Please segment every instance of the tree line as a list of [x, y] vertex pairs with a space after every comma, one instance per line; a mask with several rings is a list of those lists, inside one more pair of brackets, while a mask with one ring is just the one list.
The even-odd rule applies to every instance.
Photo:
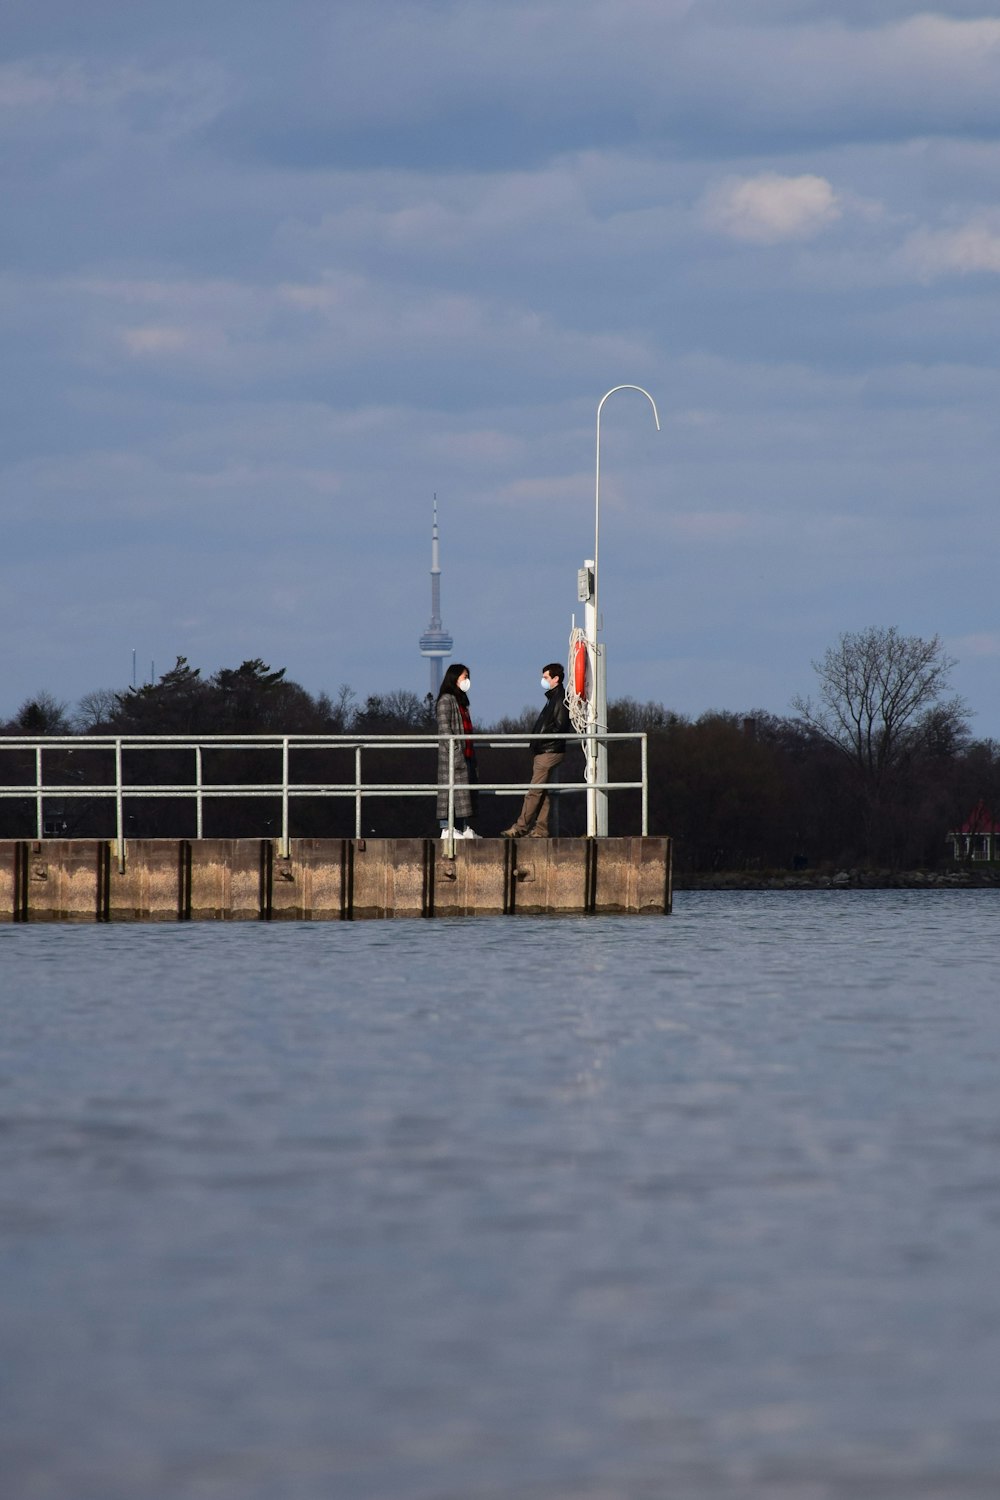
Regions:
[[[608, 729], [647, 732], [650, 831], [673, 834], [679, 870], [819, 869], [831, 866], [934, 867], [951, 858], [946, 836], [976, 812], [984, 822], [1000, 811], [1000, 744], [971, 736], [968, 707], [948, 692], [953, 663], [936, 636], [928, 640], [875, 626], [840, 638], [815, 665], [816, 698], [795, 699], [788, 717], [757, 710], [682, 716], [659, 703], [620, 698], [609, 705]], [[432, 699], [401, 689], [359, 699], [348, 686], [315, 696], [258, 657], [206, 677], [182, 657], [156, 682], [132, 689], [88, 691], [73, 710], [43, 692], [26, 701], [3, 730], [8, 737], [124, 735], [294, 734], [321, 735], [433, 734], [435, 727]], [[365, 799], [363, 833], [420, 837], [434, 832], [433, 804], [428, 798], [375, 796]], [[267, 836], [279, 827], [277, 799], [260, 797], [208, 803], [206, 835]], [[354, 800], [299, 796], [292, 801], [293, 835], [340, 838], [354, 833]], [[187, 836], [194, 813], [187, 798], [129, 799], [129, 832], [134, 836]], [[257, 785], [281, 779], [275, 751], [221, 751], [206, 762], [206, 779]], [[366, 781], [395, 785], [432, 780], [435, 770], [426, 750], [392, 748], [366, 754]], [[144, 753], [134, 784], [188, 785], [192, 778], [191, 751], [156, 749]], [[353, 752], [325, 750], [299, 753], [294, 777], [309, 785], [353, 780]], [[60, 814], [66, 836], [108, 836], [109, 799], [67, 801]], [[527, 752], [484, 745], [478, 751], [482, 781], [526, 778]], [[72, 745], [46, 752], [46, 781], [66, 785], [85, 774]], [[609, 832], [639, 831], [639, 793], [622, 792], [610, 798]], [[608, 754], [610, 780], [637, 780], [640, 772], [637, 746], [613, 743]], [[15, 798], [0, 808], [5, 837], [29, 837], [33, 805]], [[578, 835], [586, 831], [583, 793], [559, 796], [559, 832]], [[496, 834], [509, 820], [508, 800], [483, 795], [477, 825], [484, 835]], [[4, 750], [7, 784], [33, 779], [33, 761], [27, 752]], [[536, 709], [476, 727], [484, 732], [519, 733], [531, 728]], [[111, 753], [93, 750], [87, 759], [87, 781], [114, 782]], [[563, 781], [582, 781], [583, 753], [572, 747], [561, 770]]]

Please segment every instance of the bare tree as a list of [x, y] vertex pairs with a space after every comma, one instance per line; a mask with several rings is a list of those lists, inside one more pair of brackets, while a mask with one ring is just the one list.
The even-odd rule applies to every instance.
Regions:
[[931, 732], [941, 732], [942, 715], [951, 722], [964, 719], [966, 709], [959, 699], [942, 701], [955, 660], [947, 656], [939, 638], [902, 637], [896, 629], [871, 627], [857, 634], [845, 633], [814, 667], [820, 679], [820, 701], [815, 706], [811, 699], [794, 698], [793, 705], [803, 722], [845, 753], [872, 784], [877, 784]]
[[410, 690], [398, 689], [388, 693], [371, 695], [353, 712], [353, 726], [370, 733], [398, 733], [410, 730], [427, 730], [430, 725], [430, 708], [426, 701]]
[[107, 730], [112, 723], [118, 708], [119, 691], [111, 688], [90, 690], [80, 698], [73, 715], [73, 728], [80, 733], [94, 733], [102, 729]]
[[57, 736], [71, 733], [72, 729], [67, 712], [67, 704], [54, 698], [49, 692], [43, 691], [21, 704], [10, 727], [14, 733], [35, 736]]
[[902, 636], [895, 628], [871, 627], [858, 633], [845, 633], [814, 667], [819, 677], [819, 702], [799, 697], [792, 701], [803, 725], [840, 751], [854, 771], [865, 807], [870, 852], [874, 852], [892, 803], [901, 790], [904, 774], [921, 758], [933, 757], [946, 742], [952, 749], [967, 738], [967, 706], [957, 697], [945, 698], [955, 661], [947, 655], [939, 637]]
[[349, 731], [357, 709], [356, 696], [353, 689], [348, 684], [340, 684], [335, 700], [323, 691], [317, 696], [316, 703], [317, 712], [326, 727], [326, 732], [341, 734]]
[[608, 706], [608, 728], [614, 732], [643, 731], [647, 732], [666, 729], [680, 718], [659, 703], [650, 700], [644, 703], [627, 696], [612, 701]]
[[531, 730], [538, 717], [538, 710], [536, 706], [526, 705], [518, 715], [504, 715], [487, 727], [493, 732], [507, 734], [517, 734], [527, 732]]

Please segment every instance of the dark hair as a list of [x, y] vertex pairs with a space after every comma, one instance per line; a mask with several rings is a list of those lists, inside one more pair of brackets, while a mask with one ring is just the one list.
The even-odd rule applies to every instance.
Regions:
[[551, 663], [543, 667], [542, 672], [551, 678], [557, 678], [560, 683], [563, 682], [565, 675], [565, 668], [559, 663]]
[[447, 668], [438, 693], [438, 699], [445, 694], [453, 695], [461, 705], [468, 706], [469, 701], [466, 693], [458, 687], [458, 679], [469, 672], [468, 667], [462, 663], [454, 663]]

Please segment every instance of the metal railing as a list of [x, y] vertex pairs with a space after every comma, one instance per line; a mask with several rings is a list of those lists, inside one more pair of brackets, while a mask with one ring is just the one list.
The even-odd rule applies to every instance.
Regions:
[[[34, 800], [36, 840], [45, 839], [45, 801], [115, 799], [115, 839], [122, 858], [126, 836], [126, 802], [132, 799], [191, 798], [195, 803], [196, 838], [203, 838], [205, 802], [217, 799], [281, 797], [281, 852], [289, 853], [291, 802], [298, 798], [354, 798], [356, 838], [362, 837], [362, 805], [365, 798], [436, 795], [445, 787], [435, 779], [424, 782], [364, 782], [362, 755], [385, 750], [434, 752], [443, 741], [455, 746], [469, 740], [500, 749], [528, 749], [526, 733], [476, 733], [468, 735], [211, 735], [0, 737], [0, 765], [9, 751], [33, 758], [34, 779], [0, 785], [0, 800]], [[638, 781], [563, 781], [546, 783], [545, 792], [555, 795], [595, 789], [603, 792], [641, 791], [641, 834], [648, 834], [648, 767], [647, 734], [640, 732], [585, 735], [532, 736], [532, 740], [557, 739], [586, 748], [590, 742], [634, 742], [640, 745], [641, 773]], [[262, 783], [205, 781], [206, 759], [218, 753], [248, 750], [281, 753], [281, 779]], [[141, 783], [125, 779], [126, 759], [152, 752], [191, 752], [193, 780], [177, 783]], [[292, 780], [292, 757], [306, 751], [354, 752], [353, 780]], [[75, 767], [72, 782], [45, 782], [45, 756], [100, 753], [113, 758], [113, 775], [102, 781], [85, 780]], [[472, 791], [500, 795], [520, 795], [539, 788], [522, 779], [473, 783]], [[448, 755], [448, 834], [454, 839], [455, 785], [455, 754]]]

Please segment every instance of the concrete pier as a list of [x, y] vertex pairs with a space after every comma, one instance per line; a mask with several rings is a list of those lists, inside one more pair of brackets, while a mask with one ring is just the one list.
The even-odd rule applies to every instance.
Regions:
[[457, 841], [451, 858], [443, 841], [427, 839], [292, 839], [286, 857], [279, 841], [253, 839], [129, 840], [123, 849], [108, 840], [0, 841], [0, 921], [356, 920], [376, 918], [599, 913], [668, 914], [672, 906], [671, 841], [665, 837]]

